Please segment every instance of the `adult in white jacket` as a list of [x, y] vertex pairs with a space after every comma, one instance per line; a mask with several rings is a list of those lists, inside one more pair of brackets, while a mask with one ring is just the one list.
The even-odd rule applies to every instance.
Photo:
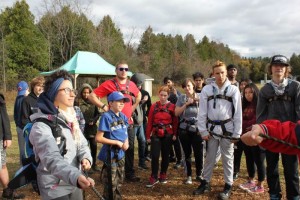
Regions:
[[205, 86], [200, 95], [200, 104], [197, 125], [203, 140], [208, 140], [208, 148], [205, 160], [203, 172], [203, 179], [198, 189], [193, 192], [194, 195], [199, 195], [204, 193], [210, 191], [210, 182], [213, 171], [218, 148], [220, 147], [224, 172], [224, 176], [225, 184], [223, 192], [219, 193], [218, 199], [228, 199], [230, 195], [233, 182], [233, 171], [234, 145], [232, 141], [228, 139], [223, 139], [217, 136], [211, 136], [210, 132], [220, 135], [230, 136], [236, 138], [240, 137], [242, 130], [242, 114], [241, 99], [239, 89], [230, 82], [227, 77], [227, 72], [225, 63], [219, 61], [212, 67], [212, 71], [215, 81]]

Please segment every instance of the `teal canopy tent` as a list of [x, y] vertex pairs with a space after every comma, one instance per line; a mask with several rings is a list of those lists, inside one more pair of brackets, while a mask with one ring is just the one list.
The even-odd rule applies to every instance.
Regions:
[[[106, 61], [100, 56], [96, 53], [84, 51], [78, 51], [72, 58], [63, 65], [57, 69], [47, 72], [43, 72], [40, 74], [45, 76], [49, 75], [55, 71], [64, 69], [65, 70], [69, 72], [70, 74], [74, 74], [74, 78], [75, 82], [74, 84], [76, 87], [76, 79], [79, 75], [91, 77], [96, 77], [98, 80], [100, 77], [107, 76], [115, 76], [115, 66], [112, 65]], [[128, 76], [132, 76], [132, 72], [128, 72]]]

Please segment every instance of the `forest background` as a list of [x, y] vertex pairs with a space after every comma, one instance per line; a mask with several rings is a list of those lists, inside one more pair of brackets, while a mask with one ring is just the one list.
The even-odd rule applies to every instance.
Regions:
[[[0, 32], [1, 36], [0, 45], [0, 85], [3, 91], [15, 89], [17, 82], [21, 80], [29, 81], [43, 71], [49, 71], [60, 67], [78, 51], [89, 51], [97, 53], [114, 66], [119, 60], [127, 60], [132, 72], [142, 72], [154, 78], [154, 84], [161, 84], [163, 77], [170, 76], [178, 83], [198, 70], [208, 77], [212, 64], [217, 60], [223, 61], [227, 64], [235, 63], [238, 67], [238, 79], [249, 78], [256, 83], [263, 79], [270, 57], [241, 57], [238, 52], [231, 49], [228, 45], [218, 41], [214, 41], [205, 36], [197, 42], [192, 34], [182, 35], [175, 35], [160, 33], [154, 33], [150, 24], [141, 36], [138, 44], [132, 40], [136, 34], [134, 28], [125, 43], [122, 31], [108, 14], [98, 24], [94, 24], [88, 17], [88, 10], [82, 7], [74, 0], [54, 0], [44, 4], [44, 11], [38, 21], [36, 20], [25, 0], [20, 0], [12, 6], [0, 11]], [[300, 55], [295, 52], [290, 58], [290, 63], [293, 68], [293, 75], [300, 75]]]

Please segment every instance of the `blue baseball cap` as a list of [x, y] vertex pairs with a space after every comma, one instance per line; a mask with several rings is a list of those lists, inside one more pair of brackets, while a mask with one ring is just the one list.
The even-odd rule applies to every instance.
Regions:
[[108, 97], [108, 102], [115, 101], [124, 100], [124, 102], [130, 102], [130, 99], [126, 97], [124, 97], [124, 95], [120, 92], [114, 91], [116, 92], [112, 92]]
[[28, 90], [28, 85], [25, 81], [21, 81], [17, 84], [18, 96], [21, 95], [25, 95], [27, 88]]

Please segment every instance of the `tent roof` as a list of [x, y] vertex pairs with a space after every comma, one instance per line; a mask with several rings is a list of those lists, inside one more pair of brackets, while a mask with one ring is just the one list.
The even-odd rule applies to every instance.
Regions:
[[[49, 75], [54, 71], [63, 69], [67, 71], [71, 74], [92, 75], [99, 75], [97, 76], [106, 75], [110, 75], [114, 76], [115, 74], [115, 66], [112, 65], [106, 61], [100, 56], [96, 53], [84, 51], [78, 51], [73, 57], [62, 66], [58, 69], [47, 72], [43, 72], [40, 74], [45, 75]], [[132, 76], [132, 72], [128, 72], [128, 76]]]

